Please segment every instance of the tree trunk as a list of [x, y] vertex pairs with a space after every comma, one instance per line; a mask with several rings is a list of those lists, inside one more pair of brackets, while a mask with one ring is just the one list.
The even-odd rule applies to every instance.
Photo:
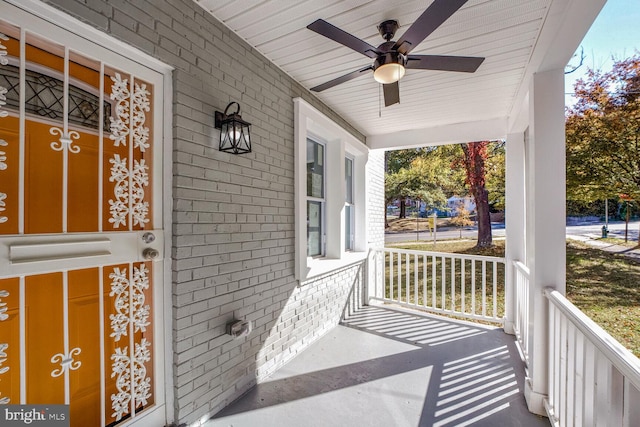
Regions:
[[386, 203], [385, 205], [384, 212], [384, 217], [385, 229], [389, 227], [387, 212]]
[[471, 191], [472, 192], [476, 201], [476, 206], [478, 229], [478, 235], [477, 246], [481, 248], [491, 247], [493, 245], [492, 240], [492, 234], [488, 198], [488, 192], [482, 185]]
[[485, 187], [485, 160], [487, 153], [486, 149], [488, 144], [487, 140], [486, 141], [462, 144], [467, 180], [471, 192], [475, 200], [477, 217], [478, 233], [477, 247], [482, 248], [493, 247], [492, 235], [489, 211], [488, 192]]
[[626, 211], [625, 230], [625, 244], [628, 240], [628, 228], [630, 217], [629, 204], [627, 200], [626, 205]]
[[403, 219], [406, 218], [406, 205], [405, 200], [401, 200], [400, 203], [399, 219]]

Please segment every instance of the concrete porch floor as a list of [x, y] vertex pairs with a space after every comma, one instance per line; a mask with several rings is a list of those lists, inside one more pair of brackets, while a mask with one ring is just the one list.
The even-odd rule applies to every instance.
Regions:
[[469, 426], [550, 426], [548, 419], [531, 414], [526, 408], [523, 392], [524, 369], [512, 336], [507, 335], [500, 329], [467, 322], [374, 306], [364, 308], [327, 334], [274, 374], [206, 423], [205, 427], [282, 426]]

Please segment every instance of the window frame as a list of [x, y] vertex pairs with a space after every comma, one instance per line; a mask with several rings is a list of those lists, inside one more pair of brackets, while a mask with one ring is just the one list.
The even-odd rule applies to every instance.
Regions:
[[[345, 232], [343, 235], [345, 239], [345, 251], [354, 251], [355, 232], [354, 228], [355, 224], [354, 218], [355, 208], [354, 194], [355, 190], [354, 179], [354, 170], [355, 160], [349, 155], [345, 155], [344, 161], [345, 173], [344, 171], [345, 183], [345, 202], [344, 213]], [[350, 165], [351, 174], [347, 176], [348, 165]], [[349, 193], [349, 187], [351, 191]]]
[[[301, 98], [294, 98], [294, 163], [295, 251], [295, 278], [302, 282], [314, 277], [322, 275], [362, 260], [366, 258], [368, 248], [367, 235], [366, 188], [366, 167], [369, 150], [367, 146], [355, 137]], [[325, 228], [324, 255], [315, 257], [308, 255], [307, 211], [307, 138], [325, 143], [325, 203], [323, 223]], [[346, 195], [345, 174], [345, 156], [353, 160], [353, 217], [352, 228], [354, 237], [352, 250], [346, 250], [345, 245], [346, 224], [345, 219], [345, 199]]]
[[[318, 137], [310, 134], [307, 138], [307, 169], [306, 190], [307, 246], [307, 256], [316, 258], [325, 256], [326, 250], [326, 195], [327, 191], [326, 178], [326, 143]], [[314, 144], [314, 150], [318, 147], [322, 147], [321, 163], [322, 169], [321, 196], [309, 195], [309, 172], [308, 168], [309, 162], [309, 143]], [[319, 219], [318, 223], [319, 233], [318, 239], [319, 249], [318, 253], [309, 254], [310, 244], [310, 228], [309, 207], [311, 203], [320, 205], [318, 213]], [[315, 158], [318, 153], [314, 153], [314, 164], [317, 160]]]

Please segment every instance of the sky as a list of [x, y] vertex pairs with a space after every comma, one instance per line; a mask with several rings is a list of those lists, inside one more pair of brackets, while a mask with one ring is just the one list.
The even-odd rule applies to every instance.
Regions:
[[[608, 0], [580, 45], [584, 48], [585, 57], [583, 66], [575, 72], [565, 75], [565, 89], [567, 93], [573, 92], [573, 84], [577, 78], [583, 77], [586, 68], [599, 69], [605, 71], [610, 70], [612, 63], [612, 58], [623, 59], [634, 55], [636, 51], [640, 51], [640, 0]], [[573, 97], [569, 95], [564, 98], [569, 105]], [[578, 65], [575, 58], [570, 64]], [[579, 46], [577, 59], [579, 58]]]

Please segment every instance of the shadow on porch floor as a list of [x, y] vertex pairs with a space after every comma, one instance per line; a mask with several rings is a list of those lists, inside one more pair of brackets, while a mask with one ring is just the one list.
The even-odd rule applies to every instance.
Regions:
[[408, 426], [549, 426], [548, 419], [528, 413], [523, 394], [523, 366], [512, 336], [506, 335], [501, 329], [435, 316], [416, 314], [379, 307], [365, 307], [335, 328], [264, 382], [260, 384], [206, 423], [206, 427], [231, 426], [235, 427], [250, 426]]

